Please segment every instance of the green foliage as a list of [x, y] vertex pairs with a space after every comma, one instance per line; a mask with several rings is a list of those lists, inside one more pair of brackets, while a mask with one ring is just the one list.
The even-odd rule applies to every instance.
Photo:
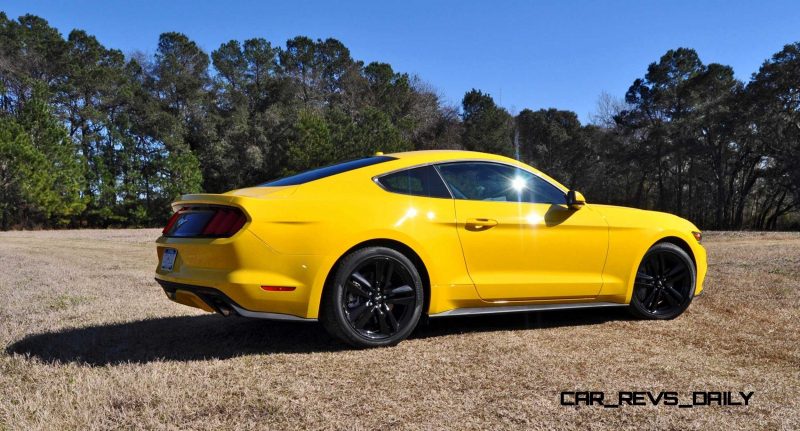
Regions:
[[7, 117], [0, 119], [0, 185], [2, 224], [4, 228], [21, 223], [28, 225], [36, 222], [57, 225], [67, 224], [86, 207], [80, 192], [83, 187], [83, 165], [80, 157], [62, 125], [51, 115], [46, 104], [37, 97], [26, 104], [16, 119]]
[[334, 159], [334, 146], [330, 130], [325, 118], [308, 111], [302, 111], [294, 128], [294, 136], [288, 145], [287, 154], [287, 163], [283, 175], [290, 175], [309, 168], [319, 167], [321, 163]]
[[464, 128], [462, 138], [462, 142], [465, 149], [476, 151], [482, 151], [510, 156], [514, 155], [512, 138], [513, 136], [511, 115], [503, 109], [497, 106], [491, 96], [474, 89], [464, 95], [462, 103]]
[[721, 228], [741, 225], [746, 208], [745, 199], [752, 190], [756, 178], [761, 174], [759, 165], [761, 151], [758, 142], [748, 139], [747, 120], [743, 115], [743, 86], [734, 77], [729, 67], [716, 64], [704, 65], [693, 50], [682, 48], [667, 52], [658, 63], [651, 64], [644, 79], [636, 80], [625, 97], [631, 108], [618, 116], [620, 131], [628, 142], [627, 150], [630, 168], [640, 171], [639, 185], [629, 197], [640, 205], [676, 212], [692, 218], [702, 225], [711, 225]]
[[48, 105], [42, 100], [42, 96], [37, 94], [33, 99], [27, 102], [18, 114], [17, 121], [29, 138], [33, 149], [47, 161], [44, 169], [33, 174], [46, 178], [47, 190], [38, 196], [36, 208], [46, 219], [58, 225], [68, 224], [73, 217], [80, 214], [86, 206], [81, 193], [84, 187], [84, 164], [75, 144], [68, 136], [67, 131], [57, 119], [51, 115]]
[[380, 151], [386, 153], [406, 151], [413, 149], [412, 145], [402, 137], [400, 131], [392, 122], [388, 114], [375, 108], [367, 108], [346, 128], [347, 134], [340, 134], [340, 142], [338, 155], [342, 158], [353, 158], [365, 155], [370, 155]]
[[750, 122], [751, 139], [761, 142], [765, 150], [762, 162], [764, 167], [763, 180], [755, 185], [761, 193], [757, 200], [760, 205], [755, 211], [756, 224], [772, 229], [776, 228], [780, 217], [800, 210], [800, 90], [797, 85], [800, 80], [800, 42], [787, 45], [770, 59], [764, 63], [747, 88], [748, 94], [747, 104]]
[[525, 160], [535, 161], [538, 168], [559, 179], [569, 186], [576, 187], [588, 185], [581, 180], [590, 168], [594, 155], [585, 133], [576, 114], [570, 111], [561, 111], [554, 109], [535, 111], [525, 109], [519, 114], [516, 121], [519, 132], [520, 156]]
[[181, 194], [202, 191], [214, 193], [261, 183], [276, 177], [372, 154], [424, 149], [461, 148], [519, 157], [573, 187], [583, 189], [590, 200], [671, 211], [691, 219], [703, 228], [778, 228], [796, 223], [800, 202], [800, 95], [800, 43], [788, 45], [768, 60], [746, 85], [736, 79], [730, 66], [703, 63], [695, 51], [684, 47], [668, 51], [631, 85], [623, 101], [605, 100], [596, 124], [582, 125], [575, 113], [556, 109], [524, 110], [513, 117], [487, 94], [475, 89], [465, 94], [460, 107], [446, 106], [435, 91], [414, 75], [398, 72], [386, 63], [357, 61], [340, 41], [297, 36], [279, 47], [264, 39], [230, 40], [208, 54], [183, 33], [162, 33], [153, 56], [105, 48], [95, 37], [77, 29], [64, 37], [43, 19], [29, 14], [12, 20], [0, 11], [0, 208], [2, 228], [76, 226], [149, 226], [162, 224], [170, 212], [169, 203]]
[[18, 223], [32, 210], [38, 210], [48, 198], [48, 190], [49, 182], [46, 174], [48, 166], [45, 156], [32, 145], [30, 138], [21, 126], [12, 119], [8, 118], [0, 118], [0, 210], [2, 217], [2, 226], [4, 230]]

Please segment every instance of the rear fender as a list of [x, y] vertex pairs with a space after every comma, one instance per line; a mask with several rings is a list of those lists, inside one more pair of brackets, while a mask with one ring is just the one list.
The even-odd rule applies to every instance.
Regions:
[[425, 267], [433, 286], [434, 275], [435, 269], [430, 266], [431, 259], [422, 244], [415, 240], [410, 236], [397, 231], [389, 230], [374, 230], [372, 231], [362, 232], [357, 238], [337, 248], [335, 252], [327, 256], [316, 275], [311, 292], [310, 292], [307, 316], [317, 318], [319, 313], [322, 295], [328, 276], [334, 268], [335, 265], [347, 252], [360, 244], [370, 241], [381, 240], [389, 240], [398, 242], [404, 244], [417, 254]]

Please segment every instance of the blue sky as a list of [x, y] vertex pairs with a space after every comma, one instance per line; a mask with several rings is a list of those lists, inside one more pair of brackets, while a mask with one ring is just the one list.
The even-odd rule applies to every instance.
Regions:
[[732, 65], [738, 78], [746, 81], [766, 59], [786, 44], [800, 40], [800, 2], [796, 1], [551, 1], [406, 1], [402, 2], [364, 1], [177, 1], [38, 0], [5, 2], [0, 8], [13, 18], [25, 13], [40, 15], [65, 34], [75, 27], [95, 35], [104, 45], [128, 52], [135, 50], [153, 53], [160, 32], [177, 31], [185, 33], [209, 53], [227, 40], [263, 37], [280, 46], [295, 35], [341, 39], [357, 60], [390, 62], [395, 70], [417, 74], [440, 92], [449, 103], [459, 104], [464, 92], [474, 87], [490, 93], [500, 104], [513, 112], [551, 107], [576, 111], [584, 122], [595, 109], [597, 98], [604, 91], [621, 98], [634, 79], [644, 75], [646, 67], [669, 49], [683, 46], [696, 49], [704, 62]]

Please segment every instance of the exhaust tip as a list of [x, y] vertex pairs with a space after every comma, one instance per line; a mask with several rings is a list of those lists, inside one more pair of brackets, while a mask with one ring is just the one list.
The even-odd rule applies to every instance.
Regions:
[[218, 297], [214, 296], [210, 296], [204, 295], [203, 300], [220, 314], [226, 317], [233, 315], [237, 315], [234, 309], [226, 302], [222, 299]]
[[231, 309], [226, 306], [219, 306], [217, 307], [220, 313], [221, 314], [226, 317], [228, 317], [235, 313]]

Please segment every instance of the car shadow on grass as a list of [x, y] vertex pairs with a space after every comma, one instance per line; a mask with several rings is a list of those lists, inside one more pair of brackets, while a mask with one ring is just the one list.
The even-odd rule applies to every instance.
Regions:
[[428, 319], [427, 323], [419, 328], [411, 338], [422, 338], [437, 337], [461, 333], [543, 329], [576, 326], [597, 325], [612, 321], [636, 320], [623, 308], [619, 307], [604, 308], [544, 311], [521, 313], [493, 314]]
[[[68, 329], [30, 335], [6, 347], [6, 354], [19, 354], [54, 363], [80, 363], [92, 366], [102, 366], [126, 363], [146, 363], [156, 361], [193, 361], [211, 359], [224, 359], [246, 355], [261, 354], [331, 352], [351, 349], [329, 336], [318, 323], [291, 323], [210, 315], [180, 316]], [[424, 339], [462, 333], [500, 331], [590, 325], [630, 318], [623, 310], [585, 310], [430, 319], [419, 326], [410, 338]]]

